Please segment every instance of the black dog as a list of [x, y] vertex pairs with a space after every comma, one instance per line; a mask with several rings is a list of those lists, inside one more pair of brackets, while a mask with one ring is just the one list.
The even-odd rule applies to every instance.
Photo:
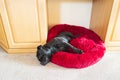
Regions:
[[52, 56], [52, 54], [56, 53], [58, 51], [67, 51], [68, 48], [71, 48], [75, 53], [82, 54], [83, 51], [77, 48], [76, 48], [70, 44], [68, 43], [71, 39], [75, 37], [72, 33], [68, 32], [63, 32], [61, 33], [56, 37], [46, 44], [42, 46], [41, 45], [37, 47], [37, 55], [36, 55], [38, 59], [41, 63], [42, 65], [46, 65], [49, 61], [50, 63], [50, 60]]

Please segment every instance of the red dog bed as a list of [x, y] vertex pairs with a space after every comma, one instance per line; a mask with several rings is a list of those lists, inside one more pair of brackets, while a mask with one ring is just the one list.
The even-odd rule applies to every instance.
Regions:
[[63, 52], [65, 51], [58, 52], [55, 54], [53, 56], [51, 60], [51, 62], [52, 62], [58, 65], [69, 68], [84, 68], [94, 64], [100, 60], [103, 56], [105, 52], [105, 50], [106, 50], [103, 42], [97, 34], [90, 30], [80, 26], [69, 25], [65, 24], [58, 24], [60, 25], [56, 25], [50, 29], [48, 35], [48, 41], [47, 39], [48, 43], [52, 38], [56, 37], [59, 33], [66, 31], [72, 32], [73, 34], [77, 36], [77, 38], [73, 39], [72, 39], [70, 43], [74, 46], [83, 50], [85, 52], [82, 54], [74, 54], [72, 50], [71, 50], [68, 52]]

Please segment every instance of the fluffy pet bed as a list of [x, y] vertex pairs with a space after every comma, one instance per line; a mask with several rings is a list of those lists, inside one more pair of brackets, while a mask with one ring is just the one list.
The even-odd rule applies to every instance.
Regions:
[[65, 24], [58, 24], [60, 25], [56, 25], [49, 30], [48, 36], [48, 40], [47, 40], [48, 42], [53, 38], [57, 36], [60, 32], [69, 31], [73, 33], [73, 34], [77, 36], [77, 38], [72, 39], [70, 43], [74, 46], [83, 50], [85, 52], [82, 54], [74, 54], [72, 50], [69, 49], [69, 52], [65, 52], [61, 51], [62, 52], [56, 52], [58, 53], [54, 54], [51, 60], [51, 62], [52, 62], [58, 65], [69, 68], [84, 68], [94, 64], [100, 60], [104, 55], [105, 51], [106, 50], [103, 42], [97, 34], [90, 30], [80, 26], [69, 25]]

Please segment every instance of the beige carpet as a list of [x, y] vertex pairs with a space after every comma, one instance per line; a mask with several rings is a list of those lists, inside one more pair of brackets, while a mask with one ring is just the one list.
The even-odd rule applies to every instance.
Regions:
[[61, 67], [56, 65], [52, 63], [50, 63], [45, 66], [40, 65], [38, 61], [35, 56], [35, 54], [8, 54], [5, 52], [0, 48], [0, 80], [120, 80], [120, 53], [109, 53], [109, 52], [105, 54], [101, 61], [100, 61], [96, 64], [92, 66], [82, 69], [70, 69]]

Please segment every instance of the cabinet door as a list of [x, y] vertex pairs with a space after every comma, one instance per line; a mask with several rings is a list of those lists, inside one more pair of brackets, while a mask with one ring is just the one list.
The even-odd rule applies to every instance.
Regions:
[[108, 49], [113, 50], [120, 50], [120, 0], [114, 0], [114, 2], [111, 15], [109, 24], [108, 29], [106, 40], [106, 44], [108, 47]]
[[7, 34], [7, 38], [9, 45], [10, 48], [36, 48], [36, 46], [40, 44], [44, 44], [46, 40], [47, 36], [47, 27], [46, 10], [46, 0], [0, 0], [1, 14], [3, 20], [4, 28], [5, 26], [5, 31]]

